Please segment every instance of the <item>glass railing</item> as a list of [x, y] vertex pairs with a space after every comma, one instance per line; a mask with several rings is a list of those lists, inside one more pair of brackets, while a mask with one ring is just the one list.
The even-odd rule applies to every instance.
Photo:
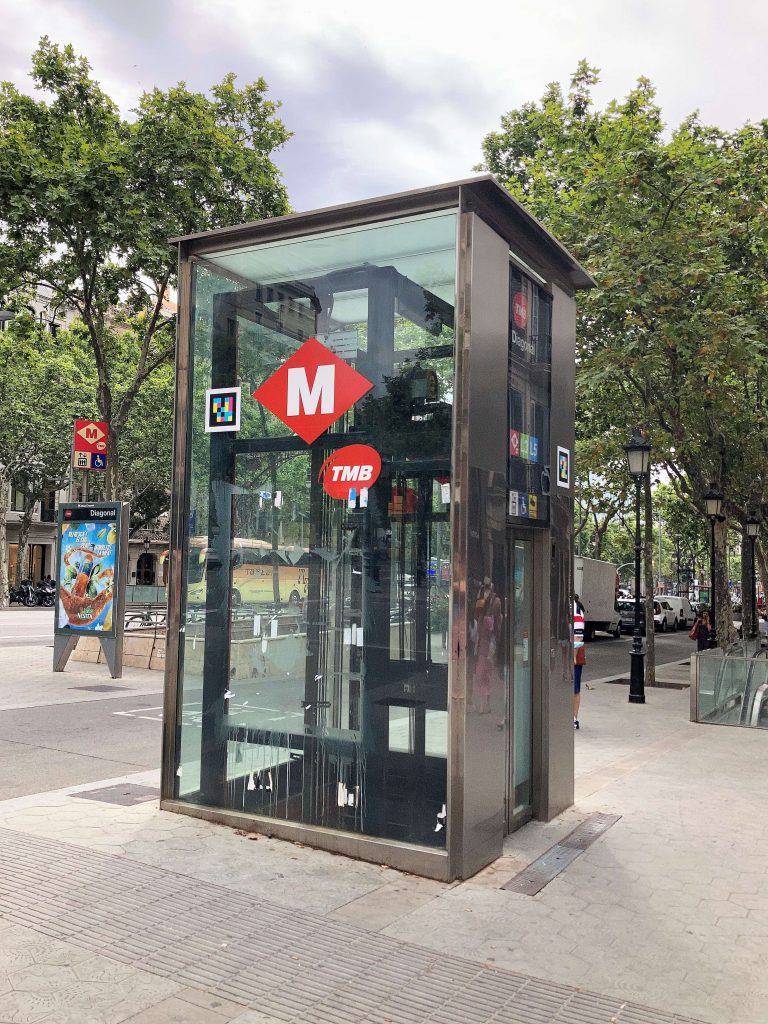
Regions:
[[132, 584], [126, 586], [126, 604], [166, 604], [166, 588], [163, 586], [152, 586]]
[[762, 646], [759, 640], [746, 640], [733, 644], [724, 651], [720, 649], [700, 652], [694, 656], [694, 684], [691, 690], [691, 720], [703, 723], [730, 725], [751, 728], [768, 728], [768, 646]]

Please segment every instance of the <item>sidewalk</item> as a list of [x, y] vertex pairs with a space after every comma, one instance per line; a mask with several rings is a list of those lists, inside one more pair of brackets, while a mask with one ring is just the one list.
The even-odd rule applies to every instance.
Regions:
[[[763, 1024], [768, 1017], [768, 979], [764, 967], [768, 927], [768, 893], [764, 853], [768, 836], [764, 733], [689, 724], [687, 690], [653, 689], [644, 706], [628, 705], [626, 686], [599, 682], [584, 694], [577, 744], [577, 804], [551, 824], [530, 823], [507, 840], [504, 857], [469, 882], [450, 886], [157, 810], [158, 772], [147, 772], [0, 803], [0, 1021], [39, 1021], [49, 1024], [224, 1024], [436, 1022], [671, 1024], [695, 1019], [713, 1024]], [[596, 810], [622, 818], [534, 897], [499, 888]]]

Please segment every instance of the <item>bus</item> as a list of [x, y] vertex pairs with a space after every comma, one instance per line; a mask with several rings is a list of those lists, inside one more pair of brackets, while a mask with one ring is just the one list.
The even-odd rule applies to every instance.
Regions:
[[[298, 606], [307, 598], [309, 553], [305, 547], [281, 547], [274, 551], [268, 541], [246, 538], [235, 538], [232, 547], [232, 606], [237, 607], [243, 604], [267, 605], [284, 604]], [[188, 603], [194, 606], [204, 605], [206, 600], [206, 586], [207, 564], [210, 551], [206, 537], [192, 537], [190, 541], [187, 567]]]

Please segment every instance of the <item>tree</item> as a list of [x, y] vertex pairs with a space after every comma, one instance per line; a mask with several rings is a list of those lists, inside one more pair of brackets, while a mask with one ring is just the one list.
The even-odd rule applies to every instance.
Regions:
[[[766, 422], [768, 407], [760, 382], [768, 366], [765, 301], [768, 225], [766, 221], [768, 134], [765, 123], [729, 133], [705, 125], [693, 114], [667, 136], [651, 82], [641, 78], [623, 102], [613, 101], [602, 111], [594, 111], [590, 92], [598, 72], [582, 61], [565, 98], [557, 84], [550, 85], [540, 103], [526, 105], [503, 116], [501, 130], [485, 137], [485, 163], [577, 256], [597, 280], [600, 287], [579, 297], [578, 392], [610, 419], [607, 436], [625, 440], [634, 426], [642, 428], [654, 447], [654, 464], [663, 469], [703, 516], [703, 494], [712, 480], [724, 490], [726, 516], [743, 524], [748, 503], [765, 503], [766, 431], [758, 429]], [[725, 558], [718, 558], [718, 636], [725, 642], [731, 633]], [[717, 526], [717, 548], [723, 557], [727, 523]]]
[[[276, 113], [278, 104], [266, 99], [267, 86], [262, 78], [238, 90], [231, 74], [210, 90], [210, 96], [189, 91], [183, 82], [165, 91], [156, 89], [142, 96], [133, 120], [126, 120], [91, 75], [89, 63], [69, 46], [60, 47], [44, 37], [32, 58], [32, 79], [43, 100], [26, 95], [7, 82], [0, 89], [0, 294], [16, 287], [44, 284], [77, 309], [85, 327], [97, 375], [96, 400], [100, 417], [109, 422], [107, 497], [118, 497], [120, 439], [140, 390], [173, 357], [175, 320], [164, 305], [175, 282], [175, 255], [168, 241], [170, 237], [288, 212], [286, 193], [270, 155], [290, 137]], [[123, 334], [127, 319], [131, 328], [128, 340]]]
[[11, 483], [24, 495], [18, 547], [16, 583], [23, 577], [26, 545], [35, 505], [48, 493], [64, 486], [70, 475], [72, 422], [76, 414], [92, 414], [95, 377], [87, 349], [73, 332], [61, 331], [55, 337], [38, 326], [28, 314], [20, 313], [0, 335], [0, 406], [6, 411], [0, 421], [0, 587], [0, 605], [7, 601], [7, 571], [5, 533], [6, 494]]

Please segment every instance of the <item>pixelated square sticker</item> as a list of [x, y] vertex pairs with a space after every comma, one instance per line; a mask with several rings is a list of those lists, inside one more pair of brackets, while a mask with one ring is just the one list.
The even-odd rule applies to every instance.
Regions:
[[236, 431], [240, 430], [241, 388], [237, 387], [207, 389], [206, 394], [205, 419], [205, 433], [231, 431]]
[[557, 486], [568, 489], [571, 482], [571, 453], [569, 449], [557, 446]]

